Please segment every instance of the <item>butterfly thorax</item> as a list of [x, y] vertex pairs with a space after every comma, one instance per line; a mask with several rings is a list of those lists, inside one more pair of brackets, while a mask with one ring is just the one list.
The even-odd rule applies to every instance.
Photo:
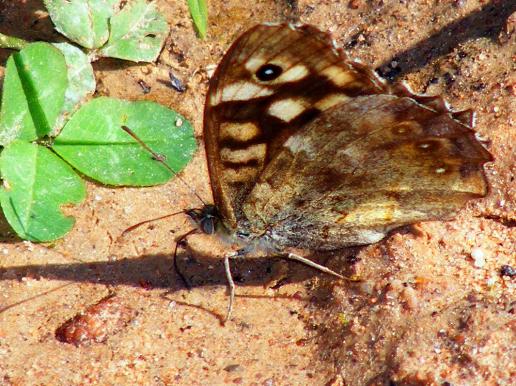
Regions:
[[242, 253], [248, 254], [268, 256], [282, 250], [284, 245], [276, 244], [269, 229], [253, 229], [250, 225], [249, 221], [241, 221], [238, 228], [233, 228], [229, 223], [224, 221], [216, 206], [211, 204], [207, 204], [200, 208], [186, 210], [185, 212], [197, 225], [200, 231], [209, 235], [216, 235], [220, 240], [238, 250]]

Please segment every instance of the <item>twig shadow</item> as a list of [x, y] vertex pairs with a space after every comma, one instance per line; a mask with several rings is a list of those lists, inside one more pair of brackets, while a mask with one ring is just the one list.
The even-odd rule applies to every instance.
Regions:
[[[411, 72], [418, 70], [433, 60], [449, 53], [458, 45], [469, 40], [484, 37], [492, 39], [496, 39], [504, 26], [508, 17], [516, 11], [516, 2], [512, 1], [506, 1], [492, 0], [482, 8], [460, 19], [453, 21], [443, 28], [426, 39], [403, 51], [387, 60], [375, 69], [379, 74], [388, 80], [392, 81], [399, 77]], [[394, 69], [389, 68], [389, 64], [395, 60], [398, 64]]]

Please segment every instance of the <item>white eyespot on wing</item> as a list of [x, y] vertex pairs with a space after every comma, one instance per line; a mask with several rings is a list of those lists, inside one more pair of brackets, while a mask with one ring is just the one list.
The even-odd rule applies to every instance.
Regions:
[[263, 143], [259, 144], [255, 144], [243, 149], [234, 150], [229, 148], [222, 148], [220, 152], [220, 156], [222, 161], [235, 163], [245, 163], [252, 160], [262, 160], [265, 158], [266, 150], [266, 144]]
[[356, 79], [353, 72], [346, 70], [343, 68], [336, 65], [332, 65], [322, 71], [321, 74], [325, 76], [329, 79], [336, 85], [340, 87], [346, 86], [352, 82]]
[[289, 149], [292, 154], [303, 152], [307, 155], [308, 158], [312, 159], [316, 157], [317, 155], [315, 151], [308, 138], [300, 135], [291, 135], [283, 145], [283, 146]]
[[305, 66], [301, 64], [298, 64], [290, 68], [278, 77], [274, 83], [284, 83], [297, 81], [302, 79], [306, 77], [309, 73], [309, 71], [306, 66]]
[[277, 101], [271, 104], [268, 110], [268, 114], [272, 116], [276, 117], [286, 122], [289, 122], [293, 119], [298, 116], [305, 111], [306, 107], [302, 100], [289, 98]]
[[220, 135], [221, 139], [233, 139], [244, 142], [248, 141], [254, 138], [259, 135], [260, 131], [259, 127], [255, 124], [251, 122], [239, 123], [233, 123], [223, 122], [220, 127]]
[[352, 98], [344, 94], [331, 94], [316, 102], [314, 106], [321, 111], [324, 111], [338, 104], [343, 103], [348, 101]]
[[221, 102], [236, 101], [244, 101], [249, 100], [260, 97], [272, 95], [274, 92], [273, 90], [263, 86], [257, 85], [251, 82], [244, 81], [240, 81], [226, 86], [222, 89], [220, 96], [216, 95], [212, 100], [210, 97], [210, 103], [213, 107]]
[[347, 146], [343, 149], [339, 149], [337, 152], [338, 156], [344, 156], [352, 160], [359, 160], [365, 155], [364, 150], [361, 150], [361, 147], [356, 145], [357, 144], [352, 144]]

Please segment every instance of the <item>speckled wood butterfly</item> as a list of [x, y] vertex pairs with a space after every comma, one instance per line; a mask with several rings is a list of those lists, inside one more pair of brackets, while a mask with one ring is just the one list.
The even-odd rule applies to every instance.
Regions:
[[[291, 247], [312, 250], [329, 250], [377, 242], [394, 228], [419, 221], [451, 219], [468, 200], [485, 196], [488, 188], [482, 165], [493, 158], [476, 139], [473, 129], [473, 111], [452, 112], [441, 97], [416, 95], [403, 85], [390, 86], [366, 66], [349, 59], [342, 50], [336, 48], [328, 35], [309, 25], [284, 25], [259, 25], [246, 32], [235, 41], [223, 58], [210, 82], [204, 114], [204, 136], [215, 205], [187, 211], [205, 233], [211, 234], [220, 228], [233, 235], [244, 246], [241, 256], [258, 247], [271, 255], [295, 259], [337, 276], [342, 276], [301, 256], [287, 252]], [[225, 265], [231, 290], [230, 313], [234, 290], [227, 255]]]

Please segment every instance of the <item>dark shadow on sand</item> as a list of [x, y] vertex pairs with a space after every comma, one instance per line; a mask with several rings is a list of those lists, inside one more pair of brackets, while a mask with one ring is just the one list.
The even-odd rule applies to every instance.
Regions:
[[[480, 38], [489, 38], [495, 41], [507, 22], [507, 18], [516, 11], [516, 1], [505, 1], [493, 0], [481, 8], [462, 18], [452, 22], [426, 39], [392, 57], [376, 68], [377, 72], [382, 76], [390, 81], [396, 80], [395, 79], [408, 73], [416, 71], [429, 63], [439, 57], [450, 53], [460, 44], [469, 40]], [[389, 64], [394, 60], [399, 64], [394, 68], [390, 68]]]

